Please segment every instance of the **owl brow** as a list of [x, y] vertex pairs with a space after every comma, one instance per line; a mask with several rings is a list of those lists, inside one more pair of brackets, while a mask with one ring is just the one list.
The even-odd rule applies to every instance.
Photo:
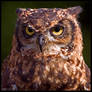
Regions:
[[29, 27], [33, 29], [34, 30], [36, 29], [34, 28], [33, 27], [28, 24], [30, 23], [23, 23], [23, 27]]
[[62, 21], [64, 20], [61, 20], [56, 24], [63, 24], [63, 22]]
[[22, 24], [24, 27], [28, 26], [28, 23], [24, 23]]

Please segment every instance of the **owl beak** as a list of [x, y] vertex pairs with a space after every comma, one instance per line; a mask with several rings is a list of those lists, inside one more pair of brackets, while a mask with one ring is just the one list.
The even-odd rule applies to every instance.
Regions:
[[45, 42], [45, 39], [43, 35], [41, 35], [43, 34], [39, 35], [38, 40], [39, 46], [42, 53], [42, 48]]

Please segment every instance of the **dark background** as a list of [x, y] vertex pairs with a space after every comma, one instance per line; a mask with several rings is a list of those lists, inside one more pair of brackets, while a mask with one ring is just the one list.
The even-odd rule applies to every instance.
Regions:
[[79, 21], [80, 22], [83, 36], [83, 44], [84, 42], [83, 47], [84, 47], [83, 52], [85, 62], [87, 63], [90, 68], [91, 64], [91, 61], [90, 56], [91, 58], [90, 54], [91, 56], [91, 48], [90, 44], [91, 46], [90, 40], [91, 42], [91, 31], [90, 29], [91, 25], [90, 12], [92, 11], [91, 9], [91, 5], [89, 1], [29, 1], [31, 2], [27, 1], [2, 1], [1, 4], [1, 61], [3, 61], [9, 53], [11, 48], [13, 33], [15, 29], [16, 21], [17, 18], [16, 11], [17, 8], [66, 8], [76, 6], [81, 6], [83, 8], [83, 12], [80, 14]]

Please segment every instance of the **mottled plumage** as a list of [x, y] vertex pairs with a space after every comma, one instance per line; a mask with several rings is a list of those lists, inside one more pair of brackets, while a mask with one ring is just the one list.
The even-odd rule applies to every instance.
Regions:
[[23, 9], [21, 8], [17, 9], [16, 14], [17, 12], [18, 17], [16, 25], [16, 29], [14, 34], [13, 37], [12, 47], [11, 51], [9, 55], [5, 60], [2, 65], [2, 70], [1, 74], [2, 78], [2, 90], [91, 90], [90, 85], [91, 87], [90, 80], [90, 71], [86, 64], [85, 64], [82, 53], [83, 47], [81, 30], [77, 21], [77, 17], [78, 15], [81, 11], [82, 10], [80, 6], [76, 6], [78, 7], [66, 8], [68, 9], [55, 8], [51, 9], [51, 8], [27, 9]]

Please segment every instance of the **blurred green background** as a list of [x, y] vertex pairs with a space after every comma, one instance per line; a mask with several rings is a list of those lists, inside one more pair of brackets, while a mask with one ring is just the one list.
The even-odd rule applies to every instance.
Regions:
[[80, 22], [83, 35], [83, 41], [84, 45], [82, 46], [84, 46], [83, 53], [85, 62], [87, 63], [90, 68], [91, 65], [91, 61], [90, 56], [91, 58], [90, 54], [91, 56], [91, 48], [90, 44], [91, 46], [90, 39], [91, 39], [90, 36], [91, 32], [90, 31], [90, 19], [89, 14], [90, 16], [90, 10], [89, 6], [90, 6], [89, 2], [85, 1], [42, 1], [44, 2], [40, 1], [29, 1], [31, 2], [27, 1], [2, 1], [1, 6], [1, 61], [3, 61], [9, 53], [11, 48], [12, 39], [14, 30], [15, 30], [16, 18], [17, 18], [16, 11], [17, 8], [66, 8], [76, 6], [81, 6], [83, 8], [83, 12], [80, 14], [79, 21]]

